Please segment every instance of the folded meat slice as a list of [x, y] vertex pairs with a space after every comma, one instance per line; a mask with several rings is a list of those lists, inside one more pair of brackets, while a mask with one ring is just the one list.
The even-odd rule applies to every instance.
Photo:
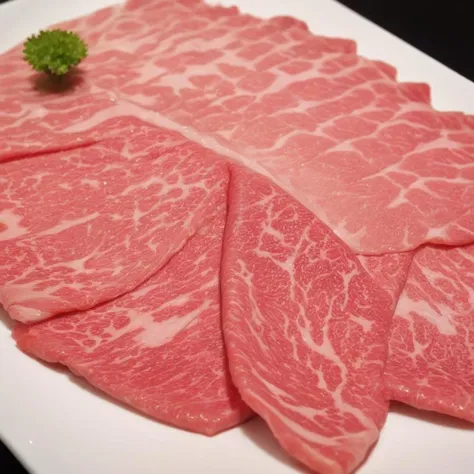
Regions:
[[358, 259], [364, 268], [377, 284], [391, 296], [392, 300], [392, 308], [394, 310], [405, 284], [414, 252], [405, 252], [403, 253], [392, 253], [374, 256], [358, 255]]
[[187, 430], [212, 435], [244, 421], [251, 413], [239, 396], [230, 379], [226, 362], [220, 317], [219, 273], [226, 208], [226, 193], [221, 191], [216, 210], [217, 216], [207, 225], [203, 226], [169, 262], [164, 268], [135, 290], [114, 300], [93, 309], [51, 319], [31, 326], [19, 325], [13, 332], [20, 349], [48, 362], [58, 362], [67, 366], [76, 374], [83, 377], [94, 386], [123, 402], [159, 420]]
[[415, 253], [406, 285], [398, 303], [393, 321], [389, 349], [389, 357], [386, 369], [386, 382], [391, 398], [424, 410], [432, 410], [465, 419], [474, 422], [474, 245], [454, 248], [445, 248], [426, 246]]
[[121, 136], [88, 146], [58, 153], [11, 161], [3, 165], [0, 180], [0, 302], [12, 317], [23, 322], [39, 321], [58, 313], [90, 308], [133, 289], [160, 268], [212, 214], [221, 193], [227, 188], [228, 174], [226, 162], [209, 151], [175, 133], [153, 127], [142, 126], [129, 137]]
[[264, 418], [280, 443], [290, 454], [320, 474], [348, 473], [360, 464], [378, 437], [388, 409], [383, 382], [383, 374], [392, 309], [392, 298], [372, 281], [350, 249], [307, 209], [267, 179], [236, 166], [231, 173], [228, 217], [226, 227], [222, 268], [222, 304], [224, 333], [232, 378], [244, 401], [257, 413]]

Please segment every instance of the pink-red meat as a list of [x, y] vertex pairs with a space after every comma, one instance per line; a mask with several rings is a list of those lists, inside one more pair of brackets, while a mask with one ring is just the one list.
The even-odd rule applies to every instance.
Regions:
[[454, 248], [425, 247], [416, 252], [405, 288], [398, 302], [392, 326], [390, 342], [390, 354], [386, 370], [386, 383], [392, 398], [425, 410], [432, 410], [465, 419], [474, 422], [474, 245]]
[[[2, 144], [0, 152], [0, 162], [9, 159], [52, 150], [57, 150], [91, 142], [85, 136], [70, 136], [64, 133], [64, 128], [85, 118], [110, 105], [110, 96], [105, 92], [93, 89], [91, 82], [83, 69], [79, 69], [64, 77], [53, 79], [41, 73], [35, 73], [23, 58], [23, 45], [19, 45], [0, 56], [0, 109], [2, 113], [0, 117], [0, 137]], [[98, 38], [112, 24], [121, 11], [121, 7], [115, 6], [100, 10], [92, 14], [49, 27], [75, 31], [87, 44], [90, 51], [95, 51], [99, 47]]]
[[228, 174], [225, 162], [209, 151], [173, 132], [147, 126], [134, 130], [133, 136], [108, 139], [96, 144], [67, 151], [11, 161], [3, 165], [0, 177], [0, 302], [12, 317], [23, 322], [39, 321], [61, 312], [90, 308], [133, 289], [158, 270], [214, 212], [216, 201], [227, 185]]
[[[71, 134], [68, 130], [79, 122], [98, 123], [104, 119], [104, 112], [110, 110], [107, 118], [123, 114], [123, 109], [116, 111], [117, 93], [122, 86], [129, 86], [132, 76], [141, 81], [148, 76], [152, 81], [159, 70], [151, 66], [140, 75], [140, 67], [136, 62], [145, 56], [150, 47], [167, 46], [166, 37], [173, 41], [172, 34], [182, 40], [196, 42], [201, 27], [211, 28], [218, 16], [225, 17], [227, 11], [235, 17], [236, 9], [205, 8], [202, 16], [191, 22], [187, 16], [191, 13], [197, 17], [197, 13], [183, 11], [183, 5], [178, 2], [173, 6], [170, 2], [165, 9], [147, 18], [153, 21], [153, 29], [144, 34], [144, 22], [127, 14], [123, 14], [122, 9], [117, 7], [106, 8], [88, 16], [53, 26], [76, 31], [89, 44], [89, 55], [74, 74], [59, 81], [53, 81], [41, 74], [35, 74], [23, 60], [20, 46], [3, 55], [0, 68], [3, 74], [0, 78], [0, 90], [6, 91], [0, 99], [4, 113], [1, 135], [3, 145], [0, 157], [3, 160], [45, 150], [49, 147], [60, 148], [82, 140], [87, 141], [87, 135]], [[325, 50], [355, 51], [355, 42], [348, 40], [336, 40], [320, 38], [312, 48], [318, 51]], [[269, 31], [267, 35], [274, 34], [280, 27], [292, 30], [307, 30], [305, 24], [289, 18], [274, 19], [273, 31]], [[153, 90], [142, 85], [141, 105], [149, 93], [156, 94], [161, 89]], [[257, 41], [250, 37], [242, 39], [249, 48]], [[251, 24], [257, 25], [263, 21], [249, 17]], [[207, 10], [216, 14], [206, 14]]]
[[233, 168], [229, 191], [229, 212], [226, 227], [222, 268], [222, 312], [224, 333], [232, 378], [244, 401], [265, 420], [282, 446], [293, 456], [320, 474], [348, 473], [358, 466], [377, 439], [388, 409], [383, 379], [386, 344], [391, 318], [391, 298], [373, 282], [350, 249], [310, 212], [294, 199], [268, 180], [241, 168]]
[[[293, 456], [320, 473], [346, 473], [358, 466], [379, 435], [388, 407], [382, 379], [391, 314], [396, 305], [385, 381], [393, 399], [473, 421], [473, 352], [472, 243], [474, 239], [474, 119], [461, 114], [436, 112], [431, 106], [428, 85], [396, 82], [396, 70], [388, 64], [359, 57], [353, 40], [314, 36], [303, 22], [285, 16], [264, 20], [240, 13], [236, 7], [210, 7], [200, 0], [129, 0], [125, 8], [112, 7], [60, 26], [78, 31], [89, 43], [90, 53], [77, 72], [64, 81], [54, 83], [29, 71], [19, 47], [0, 57], [0, 129], [2, 172], [0, 176], [0, 301], [14, 318], [28, 323], [70, 310], [74, 313], [15, 330], [19, 346], [39, 358], [64, 364], [109, 394], [164, 422], [209, 435], [244, 421], [251, 413], [230, 382], [219, 319], [218, 282], [229, 159], [237, 163], [230, 186], [222, 279], [224, 328], [232, 377], [245, 402], [266, 420], [283, 447]], [[422, 246], [427, 243], [466, 244], [458, 248]]]
[[230, 379], [225, 357], [220, 318], [219, 274], [226, 207], [226, 193], [222, 189], [216, 204], [216, 218], [208, 225], [203, 226], [169, 262], [165, 267], [136, 289], [123, 296], [90, 310], [52, 319], [32, 326], [21, 325], [13, 332], [20, 349], [44, 360], [63, 364], [95, 386], [117, 399], [159, 420], [179, 427], [208, 435], [212, 435], [244, 421], [251, 413], [239, 396]]
[[[424, 242], [437, 242], [451, 245], [472, 242], [474, 228], [472, 162], [474, 135], [472, 122], [461, 114], [436, 112], [427, 103], [426, 88], [396, 83], [394, 68], [356, 56], [353, 41], [314, 37], [301, 22], [285, 18], [262, 20], [238, 13], [237, 9], [206, 6], [203, 2], [134, 1], [106, 27], [82, 68], [87, 86], [78, 87], [79, 93], [107, 94], [113, 104], [124, 106], [113, 113], [128, 114], [131, 102], [135, 105], [134, 114], [142, 115], [149, 109], [161, 115], [149, 114], [147, 120], [156, 124], [165, 116], [177, 127], [184, 128], [203, 144], [271, 177], [278, 184], [308, 207], [356, 251], [368, 255], [412, 249]], [[7, 140], [15, 137], [19, 122], [24, 129], [38, 124], [22, 112], [13, 114], [15, 121], [3, 131]], [[89, 127], [109, 117], [105, 114], [93, 115], [72, 129], [86, 133]], [[20, 71], [11, 81], [25, 75]]]
[[[201, 137], [213, 138], [234, 154], [234, 158], [251, 167], [257, 162], [276, 182], [310, 208], [356, 251], [368, 255], [412, 249], [428, 241], [452, 244], [467, 243], [473, 240], [474, 218], [472, 207], [474, 188], [472, 175], [474, 136], [472, 121], [461, 114], [436, 112], [428, 103], [429, 97], [425, 86], [401, 85], [395, 81], [393, 69], [357, 56], [348, 48], [344, 51], [339, 40], [317, 39], [306, 28], [292, 26], [278, 34], [277, 22], [271, 35], [272, 20], [263, 21], [239, 15], [236, 9], [215, 9], [200, 2], [141, 1], [128, 3], [135, 21], [146, 26], [150, 40], [136, 65], [145, 79], [134, 78], [116, 85], [121, 97], [161, 113], [182, 125], [194, 128]], [[154, 23], [166, 13], [167, 30]], [[201, 18], [206, 16], [213, 19], [211, 25]], [[248, 37], [254, 42], [250, 47], [246, 42]], [[151, 44], [157, 33], [160, 39]], [[274, 55], [281, 58], [273, 64]]]

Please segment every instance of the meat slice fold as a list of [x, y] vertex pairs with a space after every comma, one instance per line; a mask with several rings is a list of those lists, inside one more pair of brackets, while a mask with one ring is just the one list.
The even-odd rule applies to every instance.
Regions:
[[374, 282], [348, 247], [326, 226], [298, 202], [264, 177], [239, 167], [232, 167], [229, 189], [229, 209], [226, 227], [222, 268], [222, 312], [224, 333], [232, 378], [244, 401], [265, 420], [280, 443], [291, 455], [320, 474], [348, 473], [358, 466], [377, 439], [387, 413], [388, 405], [383, 380], [392, 307], [392, 298]]
[[21, 57], [20, 45], [0, 57], [0, 303], [20, 324], [13, 333], [20, 348], [35, 357], [62, 364], [108, 394], [165, 423], [212, 436], [259, 413], [288, 453], [320, 474], [346, 474], [358, 467], [377, 440], [387, 413], [387, 398], [474, 421], [474, 206], [474, 118], [460, 113], [433, 110], [428, 85], [398, 82], [395, 67], [360, 57], [353, 40], [312, 35], [305, 23], [287, 16], [262, 19], [240, 13], [236, 7], [209, 6], [202, 0], [128, 0], [125, 6], [114, 6], [58, 26], [79, 32], [89, 44], [90, 55], [67, 81], [54, 83], [32, 72]]

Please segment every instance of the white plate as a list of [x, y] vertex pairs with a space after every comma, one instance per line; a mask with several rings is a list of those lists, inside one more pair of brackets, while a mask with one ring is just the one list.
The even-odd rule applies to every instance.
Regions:
[[[270, 472], [274, 474], [287, 474], [299, 472], [278, 447], [263, 423], [257, 420], [213, 438], [206, 438], [161, 425], [118, 405], [62, 371], [51, 369], [28, 357], [16, 349], [8, 328], [8, 320], [5, 316], [0, 322], [0, 436], [33, 474], [126, 474], [213, 473]], [[401, 81], [426, 81], [432, 85], [434, 105], [441, 109], [460, 110], [474, 114], [474, 84], [331, 0], [221, 0], [222, 4], [236, 4], [244, 11], [260, 16], [287, 14], [307, 21], [311, 29], [317, 33], [357, 39], [361, 54], [391, 63], [399, 69]], [[444, 474], [448, 472], [467, 474], [474, 472], [474, 432], [469, 425], [450, 418], [420, 412], [398, 405], [393, 408], [378, 444], [358, 474]], [[7, 49], [42, 27], [112, 4], [112, 0], [16, 0], [0, 7], [0, 51]]]

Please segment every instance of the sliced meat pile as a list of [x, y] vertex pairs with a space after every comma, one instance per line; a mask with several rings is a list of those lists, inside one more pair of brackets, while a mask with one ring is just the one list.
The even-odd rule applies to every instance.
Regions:
[[395, 68], [357, 55], [354, 40], [314, 36], [303, 22], [285, 16], [264, 20], [240, 13], [237, 8], [212, 7], [200, 0], [133, 0], [57, 26], [77, 31], [89, 44], [89, 58], [60, 85], [28, 70], [18, 46], [0, 57], [1, 152], [0, 197], [0, 302], [17, 323], [13, 333], [19, 347], [37, 358], [64, 365], [106, 393], [160, 421], [209, 436], [238, 425], [254, 415], [261, 416], [287, 453], [320, 474], [345, 474], [357, 468], [377, 440], [387, 414], [390, 399], [474, 421], [474, 119], [459, 112], [438, 112], [431, 107], [428, 85], [397, 82]]

